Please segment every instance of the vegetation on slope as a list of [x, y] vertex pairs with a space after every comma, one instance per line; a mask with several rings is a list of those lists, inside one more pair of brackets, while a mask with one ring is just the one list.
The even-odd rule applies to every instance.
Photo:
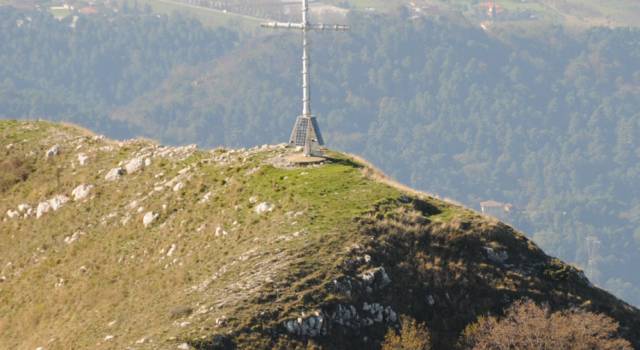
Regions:
[[[640, 195], [638, 191], [640, 132], [639, 116], [640, 56], [637, 29], [593, 29], [576, 36], [560, 28], [537, 30], [535, 35], [498, 35], [470, 26], [394, 13], [382, 16], [359, 13], [348, 18], [353, 30], [349, 33], [319, 34], [314, 37], [314, 84], [315, 108], [327, 139], [333, 147], [363, 155], [397, 179], [416, 188], [429, 189], [477, 208], [480, 201], [491, 199], [515, 205], [507, 221], [531, 235], [543, 248], [586, 269], [591, 281], [640, 306], [640, 276], [630, 267], [640, 263]], [[209, 147], [223, 144], [235, 147], [283, 141], [298, 110], [299, 88], [299, 39], [294, 33], [248, 39], [223, 29], [213, 30], [179, 16], [155, 16], [143, 11], [91, 17], [82, 15], [72, 30], [70, 18], [60, 22], [40, 12], [23, 12], [4, 7], [0, 11], [0, 117], [23, 117], [71, 120], [117, 138], [144, 134], [172, 145], [193, 142]]]
[[[547, 302], [554, 310], [578, 307], [609, 315], [622, 325], [620, 333], [636, 345], [640, 344], [640, 312], [589, 284], [580, 271], [546, 255], [522, 235], [500, 223], [430, 197], [414, 195], [374, 179], [372, 171], [336, 152], [327, 164], [306, 168], [287, 167], [281, 158], [292, 150], [276, 145], [250, 149], [199, 151], [192, 147], [165, 148], [143, 140], [120, 142], [107, 140], [74, 127], [41, 122], [4, 121], [0, 123], [0, 164], [19, 175], [3, 181], [0, 209], [0, 347], [23, 349], [114, 348], [151, 349], [194, 347], [198, 349], [237, 348], [378, 348], [390, 328], [396, 327], [402, 314], [429, 325], [436, 348], [454, 346], [460, 333], [481, 314], [497, 314], [521, 297]], [[43, 202], [68, 197], [57, 210], [41, 211]], [[74, 191], [82, 185], [93, 186], [81, 197]], [[14, 163], [9, 159], [22, 159], [29, 167]]]

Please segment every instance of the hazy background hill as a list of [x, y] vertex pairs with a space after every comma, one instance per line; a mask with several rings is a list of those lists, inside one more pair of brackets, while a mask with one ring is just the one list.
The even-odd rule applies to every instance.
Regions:
[[[593, 282], [640, 306], [640, 278], [632, 268], [640, 263], [640, 199], [638, 191], [640, 144], [640, 31], [625, 26], [638, 7], [627, 2], [564, 2], [557, 8], [564, 17], [601, 18], [590, 22], [624, 27], [586, 29], [586, 20], [576, 27], [547, 11], [552, 2], [530, 2], [517, 5], [541, 8], [532, 18], [489, 21], [480, 2], [425, 3], [426, 11], [362, 1], [327, 4], [357, 9], [347, 14], [334, 12], [326, 17], [351, 23], [351, 33], [314, 35], [314, 107], [331, 147], [361, 154], [406, 184], [455, 199], [477, 209], [487, 200], [514, 205], [510, 211], [488, 208], [495, 214], [531, 235], [546, 251], [583, 267]], [[294, 117], [299, 113], [299, 41], [294, 34], [255, 31], [256, 17], [279, 13], [249, 8], [227, 15], [190, 6], [183, 15], [161, 16], [152, 11], [168, 12], [181, 4], [152, 0], [100, 8], [98, 14], [78, 14], [79, 6], [65, 12], [37, 0], [31, 9], [0, 8], [0, 116], [70, 120], [119, 138], [142, 134], [172, 144], [196, 142], [204, 146], [226, 145], [235, 146], [282, 142], [287, 137]], [[206, 25], [188, 17], [195, 12]], [[506, 9], [512, 6], [511, 2], [498, 2]]]

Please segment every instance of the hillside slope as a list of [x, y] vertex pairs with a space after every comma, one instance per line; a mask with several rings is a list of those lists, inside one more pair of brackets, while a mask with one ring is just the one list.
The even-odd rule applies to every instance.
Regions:
[[331, 160], [317, 167], [293, 168], [282, 157], [293, 151], [281, 145], [238, 150], [198, 150], [194, 147], [163, 147], [146, 140], [112, 141], [75, 127], [44, 122], [0, 121], [0, 278], [0, 348], [25, 349], [55, 349], [296, 348], [377, 348], [387, 329], [396, 326], [404, 313], [428, 324], [438, 348], [449, 348], [466, 325], [485, 313], [499, 313], [514, 301], [527, 297], [559, 309], [579, 307], [609, 315], [621, 323], [621, 335], [640, 347], [640, 312], [590, 284], [580, 271], [544, 254], [536, 245], [509, 227], [465, 209], [395, 186], [369, 167], [341, 154], [331, 153]]

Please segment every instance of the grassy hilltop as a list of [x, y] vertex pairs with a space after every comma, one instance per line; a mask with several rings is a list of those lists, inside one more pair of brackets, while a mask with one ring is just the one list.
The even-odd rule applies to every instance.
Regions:
[[580, 271], [546, 255], [524, 236], [501, 223], [465, 209], [394, 185], [371, 167], [348, 156], [331, 152], [327, 164], [305, 168], [292, 167], [282, 157], [293, 150], [277, 145], [238, 150], [198, 150], [194, 147], [162, 147], [148, 140], [112, 141], [72, 126], [41, 122], [0, 121], [0, 348], [45, 349], [306, 348], [377, 348], [388, 328], [396, 326], [401, 315], [408, 315], [429, 325], [437, 347], [451, 347], [464, 327], [483, 314], [496, 313], [523, 297], [547, 303], [554, 309], [577, 307], [606, 314], [620, 322], [622, 335], [640, 347], [640, 312], [590, 284]]

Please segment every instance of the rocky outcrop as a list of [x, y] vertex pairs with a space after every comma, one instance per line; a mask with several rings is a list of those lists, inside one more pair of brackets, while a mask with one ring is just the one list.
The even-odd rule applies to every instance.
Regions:
[[45, 214], [50, 211], [56, 211], [69, 201], [69, 198], [63, 195], [57, 195], [47, 201], [42, 202], [38, 204], [36, 211], [36, 218], [40, 218]]

